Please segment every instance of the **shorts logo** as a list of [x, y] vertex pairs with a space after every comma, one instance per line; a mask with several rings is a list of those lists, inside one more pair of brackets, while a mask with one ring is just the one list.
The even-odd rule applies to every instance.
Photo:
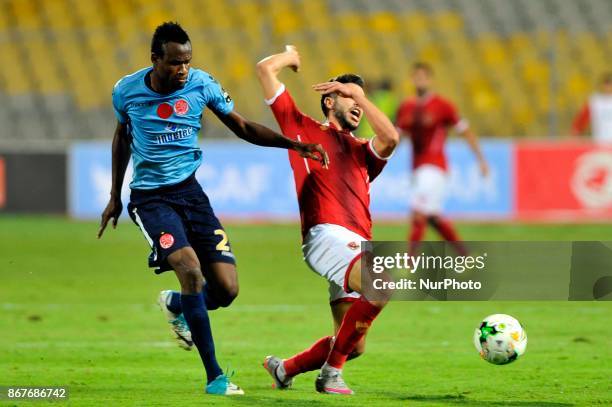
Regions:
[[169, 233], [165, 233], [160, 236], [159, 241], [161, 248], [166, 249], [171, 248], [174, 243], [174, 237]]
[[351, 242], [347, 244], [347, 247], [352, 250], [356, 250], [360, 248], [360, 245], [358, 243], [354, 242]]
[[184, 99], [180, 99], [175, 102], [174, 107], [174, 111], [177, 115], [181, 116], [186, 114], [189, 110], [189, 106], [186, 100]]
[[171, 105], [167, 103], [161, 103], [157, 108], [157, 114], [160, 118], [165, 119], [169, 118], [172, 114], [173, 109]]

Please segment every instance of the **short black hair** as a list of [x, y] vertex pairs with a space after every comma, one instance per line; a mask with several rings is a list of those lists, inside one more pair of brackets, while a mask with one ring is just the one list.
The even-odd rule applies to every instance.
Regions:
[[164, 52], [163, 45], [169, 42], [175, 42], [181, 44], [185, 44], [191, 40], [185, 30], [176, 22], [165, 22], [156, 28], [151, 41], [151, 53], [152, 53], [160, 57], [164, 57]]
[[[365, 86], [365, 82], [363, 78], [356, 74], [348, 73], [330, 79], [328, 82], [352, 83], [356, 84], [362, 88]], [[325, 117], [330, 110], [326, 107], [324, 102], [326, 98], [330, 96], [330, 94], [322, 94], [320, 102], [322, 111]]]
[[434, 72], [432, 67], [429, 63], [421, 61], [420, 61], [413, 63], [413, 71], [422, 70], [424, 70], [429, 76], [433, 76]]

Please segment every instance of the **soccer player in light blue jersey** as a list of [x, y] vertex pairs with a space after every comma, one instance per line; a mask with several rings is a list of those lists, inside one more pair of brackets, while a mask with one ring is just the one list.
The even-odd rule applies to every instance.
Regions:
[[209, 73], [190, 67], [192, 48], [188, 34], [176, 23], [164, 23], [155, 30], [151, 45], [151, 66], [120, 79], [114, 87], [112, 100], [118, 123], [114, 135], [112, 147], [112, 183], [110, 200], [102, 215], [98, 238], [102, 236], [109, 220], [115, 228], [122, 209], [120, 193], [129, 159], [132, 157], [134, 170], [128, 209], [131, 218], [141, 229], [152, 250], [148, 264], [159, 272], [174, 270], [181, 287], [181, 292], [166, 290], [160, 294], [159, 303], [183, 348], [190, 349], [194, 344], [201, 357], [207, 376], [206, 393], [226, 395], [244, 394], [243, 390], [229, 381], [216, 360], [214, 343], [207, 311], [228, 306], [239, 293], [235, 261], [228, 237], [194, 175], [202, 160], [202, 153], [197, 143], [203, 111], [208, 107], [238, 137], [257, 145], [293, 149], [303, 157], [320, 161], [327, 167], [328, 157], [320, 144], [306, 144], [289, 139], [265, 127], [244, 118], [234, 111], [234, 104], [230, 96]]

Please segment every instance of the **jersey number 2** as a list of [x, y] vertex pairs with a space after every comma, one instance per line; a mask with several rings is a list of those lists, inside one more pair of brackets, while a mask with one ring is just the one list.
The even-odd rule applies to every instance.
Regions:
[[228, 242], [228, 238], [226, 232], [222, 229], [218, 229], [214, 231], [214, 234], [222, 237], [221, 241], [216, 245], [216, 249], [220, 251], [230, 251], [230, 248], [227, 244]]

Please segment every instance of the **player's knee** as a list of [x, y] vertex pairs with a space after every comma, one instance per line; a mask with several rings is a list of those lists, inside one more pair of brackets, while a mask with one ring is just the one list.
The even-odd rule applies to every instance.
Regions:
[[423, 213], [418, 211], [414, 211], [412, 215], [413, 222], [419, 224], [423, 224], [427, 223], [428, 219], [428, 217]]
[[228, 307], [234, 300], [238, 295], [239, 289], [238, 283], [236, 282], [231, 282], [224, 287], [224, 293], [223, 298], [221, 298], [219, 302], [221, 307]]
[[389, 298], [383, 297], [381, 298], [377, 298], [377, 300], [371, 300], [369, 301], [373, 306], [378, 308], [381, 309], [385, 307], [389, 300]]
[[438, 225], [439, 221], [439, 217], [435, 215], [432, 215], [427, 217], [427, 221], [431, 226], [435, 227]]
[[193, 294], [200, 292], [204, 282], [203, 276], [201, 271], [199, 267], [194, 267], [192, 268], [185, 268], [178, 270], [176, 270], [179, 275], [179, 279], [181, 287], [182, 292], [186, 293]]

